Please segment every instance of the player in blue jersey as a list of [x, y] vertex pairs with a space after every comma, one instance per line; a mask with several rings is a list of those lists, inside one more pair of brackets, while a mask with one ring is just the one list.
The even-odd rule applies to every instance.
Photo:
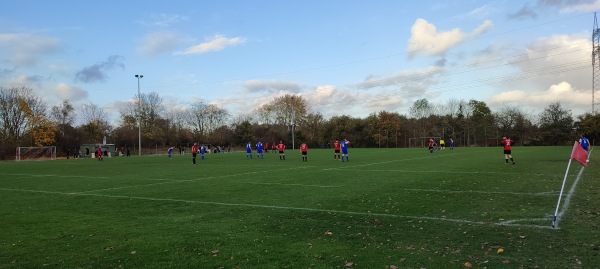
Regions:
[[584, 135], [586, 134], [582, 134], [579, 140], [579, 142], [582, 148], [588, 152], [589, 152], [589, 139]]
[[257, 154], [257, 158], [261, 158], [264, 159], [263, 146], [262, 142], [259, 141], [256, 145]]
[[200, 148], [201, 159], [204, 160], [205, 158], [204, 156], [206, 152], [206, 148], [207, 149], [205, 145], [202, 145]]
[[246, 158], [248, 159], [252, 159], [252, 149], [251, 144], [249, 141], [246, 146]]
[[172, 158], [172, 152], [173, 154], [174, 147], [169, 147], [168, 150], [168, 157], [169, 159]]
[[348, 161], [349, 163], [348, 150], [348, 146], [350, 143], [347, 139], [343, 139], [340, 144], [342, 153], [341, 160], [343, 163], [344, 161], [344, 156], [347, 163]]

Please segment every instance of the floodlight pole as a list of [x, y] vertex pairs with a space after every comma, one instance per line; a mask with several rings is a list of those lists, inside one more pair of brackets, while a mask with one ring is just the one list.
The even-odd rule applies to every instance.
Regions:
[[143, 75], [137, 75], [136, 73], [135, 77], [137, 78], [138, 94], [138, 151], [139, 151], [138, 155], [141, 156], [141, 103], [140, 84], [140, 79], [143, 78]]

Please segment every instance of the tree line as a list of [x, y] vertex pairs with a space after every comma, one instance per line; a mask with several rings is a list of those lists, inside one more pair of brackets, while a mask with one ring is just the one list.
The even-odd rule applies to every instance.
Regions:
[[405, 115], [390, 111], [377, 111], [363, 118], [346, 115], [338, 115], [327, 119], [315, 108], [311, 108], [306, 99], [295, 95], [277, 97], [248, 114], [233, 115], [227, 110], [216, 105], [203, 102], [195, 102], [178, 110], [167, 109], [160, 94], [154, 92], [136, 95], [128, 105], [119, 109], [120, 120], [118, 125], [111, 124], [104, 109], [96, 104], [90, 103], [75, 108], [68, 99], [51, 108], [29, 87], [0, 87], [0, 124], [2, 128], [0, 135], [0, 159], [10, 159], [14, 157], [16, 146], [57, 146], [59, 156], [84, 144], [99, 144], [106, 136], [108, 143], [133, 149], [138, 149], [138, 131], [142, 136], [142, 148], [147, 153], [153, 153], [156, 147], [177, 146], [189, 147], [194, 142], [229, 147], [243, 146], [248, 142], [261, 141], [265, 143], [284, 141], [290, 148], [306, 142], [311, 148], [327, 147], [332, 141], [346, 138], [352, 142], [353, 147], [374, 147], [389, 148], [422, 147], [429, 137], [448, 139], [453, 138], [457, 146], [498, 146], [501, 136], [509, 136], [519, 145], [567, 145], [584, 133], [593, 141], [600, 133], [600, 116], [587, 113], [573, 118], [572, 112], [562, 106], [560, 102], [552, 103], [537, 115], [528, 114], [521, 107], [506, 105], [493, 112], [485, 102], [476, 100], [462, 100], [452, 99], [440, 104], [434, 104], [425, 99], [416, 100]]

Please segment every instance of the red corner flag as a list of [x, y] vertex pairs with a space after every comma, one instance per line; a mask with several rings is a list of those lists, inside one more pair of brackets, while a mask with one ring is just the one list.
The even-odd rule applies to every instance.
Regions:
[[579, 162], [585, 167], [587, 167], [588, 154], [578, 142], [575, 142], [574, 145], [571, 156], [571, 159], [575, 160]]

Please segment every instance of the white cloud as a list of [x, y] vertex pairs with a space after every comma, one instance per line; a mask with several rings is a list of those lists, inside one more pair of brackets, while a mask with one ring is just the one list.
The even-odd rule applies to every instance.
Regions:
[[444, 32], [439, 32], [434, 24], [430, 23], [424, 19], [417, 19], [413, 25], [411, 31], [411, 36], [408, 43], [408, 56], [411, 58], [419, 54], [434, 56], [442, 55], [451, 48], [468, 38], [473, 38], [485, 32], [493, 26], [492, 22], [488, 20], [485, 21], [471, 33], [466, 33], [457, 28]]
[[0, 34], [0, 61], [4, 60], [14, 65], [28, 67], [35, 66], [42, 56], [53, 54], [59, 51], [61, 46], [59, 40], [55, 38], [45, 36], [23, 33], [18, 34]]
[[54, 91], [57, 97], [61, 100], [70, 100], [74, 102], [86, 99], [88, 96], [88, 92], [81, 89], [77, 87], [71, 86], [65, 83], [59, 83], [59, 84], [55, 86]]
[[240, 37], [228, 38], [224, 36], [220, 35], [216, 35], [207, 39], [206, 42], [190, 47], [182, 51], [175, 53], [185, 55], [194, 54], [200, 54], [217, 51], [220, 51], [228, 47], [246, 43], [245, 38]]
[[243, 86], [247, 92], [270, 92], [287, 91], [297, 93], [301, 89], [301, 85], [297, 83], [293, 82], [280, 81], [274, 80], [250, 80], [243, 83]]
[[397, 73], [384, 76], [374, 76], [372, 75], [368, 77], [362, 82], [355, 85], [355, 88], [362, 89], [368, 89], [378, 87], [396, 86], [400, 84], [405, 91], [412, 91], [420, 89], [427, 88], [431, 85], [436, 83], [435, 75], [436, 75], [444, 71], [443, 66], [439, 66], [430, 66], [423, 69], [415, 70], [405, 70]]
[[490, 98], [489, 103], [493, 105], [514, 104], [526, 107], [535, 108], [540, 111], [552, 103], [559, 102], [567, 107], [578, 108], [581, 112], [589, 110], [591, 107], [591, 90], [581, 89], [577, 89], [567, 82], [564, 81], [557, 84], [552, 85], [545, 90], [541, 91], [513, 90], [500, 93]]
[[149, 56], [155, 56], [172, 51], [179, 45], [180, 41], [180, 36], [176, 33], [165, 31], [160, 32], [156, 32], [148, 34], [143, 37], [137, 49], [138, 52], [144, 55]]
[[[559, 10], [563, 13], [584, 12], [592, 12], [596, 11], [600, 9], [600, 0], [584, 1], [575, 1], [569, 0], [571, 1], [563, 1], [559, 4], [563, 7]], [[574, 2], [578, 2], [579, 3], [574, 3]], [[543, 1], [546, 2], [548, 1]]]
[[530, 77], [529, 82], [533, 82], [537, 88], [543, 88], [547, 87], [549, 78], [553, 84], [564, 80], [577, 88], [590, 88], [590, 82], [591, 67], [590, 58], [590, 48], [593, 47], [588, 35], [581, 34], [576, 34], [572, 35], [557, 35], [538, 39], [528, 44], [523, 54], [519, 57], [511, 61], [512, 65], [520, 69], [520, 73]]

